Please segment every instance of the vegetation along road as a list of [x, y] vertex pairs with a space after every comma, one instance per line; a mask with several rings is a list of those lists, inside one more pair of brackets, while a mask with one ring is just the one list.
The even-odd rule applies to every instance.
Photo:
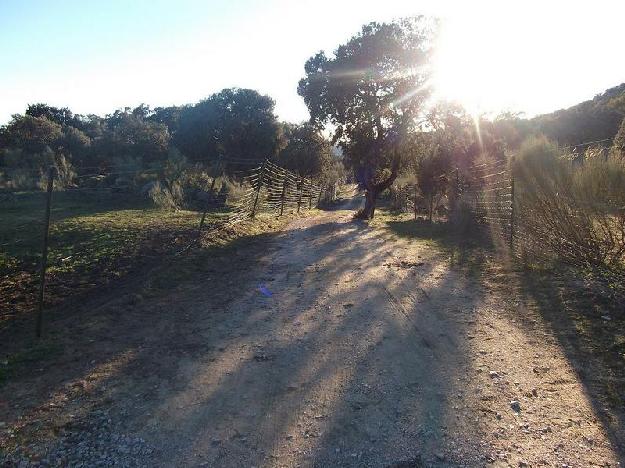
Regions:
[[45, 367], [4, 385], [0, 405], [4, 462], [108, 466], [114, 461], [124, 466], [373, 466], [377, 467], [446, 466], [617, 466], [622, 452], [622, 419], [601, 407], [583, 373], [591, 363], [579, 363], [569, 353], [535, 303], [520, 293], [514, 274], [482, 266], [477, 274], [461, 251], [452, 254], [434, 239], [405, 236], [419, 226], [404, 220], [389, 221], [383, 211], [375, 223], [352, 221], [353, 211], [335, 210], [296, 220], [278, 234], [258, 236], [211, 259], [211, 267], [166, 294], [143, 298], [121, 293], [88, 311], [89, 320], [57, 322], [52, 328], [67, 334], [64, 351], [46, 357]]

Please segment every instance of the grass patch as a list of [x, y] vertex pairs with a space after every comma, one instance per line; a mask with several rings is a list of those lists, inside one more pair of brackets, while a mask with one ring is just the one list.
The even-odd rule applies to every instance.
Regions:
[[[68, 343], [74, 339], [67, 335], [63, 323], [70, 321], [85, 329], [95, 328], [104, 317], [95, 312], [100, 304], [121, 298], [122, 307], [134, 307], [144, 301], [155, 300], [186, 288], [211, 288], [218, 296], [229, 297], [229, 289], [234, 284], [239, 285], [246, 272], [251, 271], [266, 251], [267, 242], [288, 223], [296, 218], [315, 214], [317, 209], [300, 214], [289, 214], [278, 218], [273, 214], [261, 213], [255, 219], [244, 221], [218, 231], [206, 231], [198, 245], [185, 253], [179, 249], [164, 252], [144, 268], [134, 270], [133, 274], [113, 284], [113, 288], [86, 289], [88, 302], [76, 301], [75, 307], [63, 302], [63, 306], [45, 312], [44, 319], [44, 338], [42, 342], [34, 339], [34, 325], [33, 314], [24, 315], [23, 320], [6, 320], [0, 330], [0, 343], [8, 339], [5, 355], [0, 355], [0, 384], [42, 366], [43, 362], [63, 351], [63, 342]], [[194, 224], [193, 237], [198, 233]], [[53, 315], [55, 324], [49, 323]], [[94, 278], [94, 285], [101, 285]]]
[[[200, 214], [192, 211], [166, 211], [154, 208], [149, 200], [126, 194], [99, 194], [58, 192], [53, 194], [49, 240], [47, 300], [49, 304], [58, 304], [61, 299], [125, 275], [141, 256], [156, 256], [187, 240], [199, 224]], [[34, 308], [43, 235], [43, 219], [45, 207], [45, 198], [43, 192], [19, 193], [0, 206], [3, 216], [0, 225], [0, 320]], [[207, 223], [227, 215], [225, 211], [208, 214]]]
[[[135, 243], [148, 235], [150, 231], [159, 229], [182, 230], [197, 226], [200, 214], [189, 211], [172, 212], [157, 209], [148, 201], [137, 197], [108, 194], [104, 196], [60, 192], [53, 195], [49, 244], [49, 261], [50, 271], [73, 271], [79, 269], [87, 264], [114, 257], [127, 251], [129, 244]], [[18, 194], [14, 200], [2, 203], [3, 221], [0, 227], [0, 275], [9, 274], [17, 268], [27, 271], [36, 270], [39, 264], [43, 233], [43, 223], [45, 200], [41, 192]]]

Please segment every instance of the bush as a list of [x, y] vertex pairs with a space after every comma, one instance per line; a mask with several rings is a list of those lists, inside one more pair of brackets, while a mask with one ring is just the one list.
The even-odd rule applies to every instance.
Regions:
[[60, 154], [55, 153], [47, 146], [44, 150], [38, 153], [27, 153], [20, 149], [10, 149], [4, 151], [5, 175], [6, 180], [3, 184], [7, 189], [14, 190], [33, 190], [38, 189], [45, 190], [47, 183], [47, 173], [48, 167], [53, 166], [57, 169], [54, 186], [56, 190], [66, 188], [73, 185], [76, 173], [68, 158]]
[[513, 162], [512, 168], [516, 183], [516, 196], [519, 233], [517, 237], [524, 255], [533, 262], [547, 262], [558, 260], [579, 269], [612, 276], [623, 272], [625, 265], [625, 164], [622, 159], [606, 156], [604, 152], [589, 148], [581, 162], [566, 158], [556, 145], [543, 137], [534, 137], [524, 142], [517, 157]]
[[414, 178], [407, 177], [403, 177], [396, 180], [389, 190], [390, 206], [393, 211], [402, 212], [412, 212], [415, 205], [415, 183]]
[[176, 210], [180, 208], [182, 200], [182, 191], [179, 184], [175, 184], [171, 187], [165, 187], [160, 181], [156, 181], [149, 190], [148, 195], [157, 207], [170, 210]]

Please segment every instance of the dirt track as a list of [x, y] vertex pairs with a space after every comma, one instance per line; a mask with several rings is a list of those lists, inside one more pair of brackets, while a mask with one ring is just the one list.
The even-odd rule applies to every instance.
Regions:
[[[112, 433], [126, 435], [143, 446], [124, 458], [122, 463], [151, 466], [397, 466], [607, 466], [618, 466], [617, 437], [605, 431], [573, 367], [537, 315], [510, 292], [503, 294], [454, 267], [449, 258], [423, 242], [399, 240], [384, 231], [351, 221], [349, 211], [338, 211], [296, 221], [284, 232], [269, 241], [239, 252], [240, 263], [230, 260], [230, 266], [155, 303], [142, 303], [114, 321], [120, 334], [110, 334], [109, 359], [98, 363], [97, 368], [64, 383], [64, 396], [52, 391], [50, 400], [60, 399], [53, 420], [73, 421], [59, 432], [80, 431], [88, 446], [98, 436], [89, 421], [104, 413]], [[53, 436], [41, 443], [71, 461], [76, 440], [68, 436], [60, 442]], [[118, 458], [115, 439], [105, 435], [106, 442], [93, 451], [104, 463]], [[40, 409], [24, 410], [24, 419], [42, 419]], [[27, 391], [9, 387], [18, 399]], [[72, 394], [72, 385], [83, 386]], [[108, 304], [109, 311], [121, 305]]]

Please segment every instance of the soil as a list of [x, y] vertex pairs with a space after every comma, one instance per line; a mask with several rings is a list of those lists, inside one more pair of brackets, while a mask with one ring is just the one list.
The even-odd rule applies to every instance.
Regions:
[[62, 353], [48, 357], [44, 365], [7, 383], [0, 390], [0, 460], [8, 466], [52, 465], [121, 466], [309, 467], [532, 466], [620, 466], [625, 452], [622, 424], [609, 424], [580, 373], [588, 363], [573, 361], [538, 310], [516, 291], [514, 277], [483, 278], [469, 273], [432, 243], [398, 238], [385, 230], [352, 220], [352, 211], [340, 210], [294, 221], [281, 233], [249, 242], [235, 253], [214, 257], [210, 271], [160, 297], [145, 299], [127, 293], [86, 310], [80, 318], [56, 320], [51, 329], [65, 340]]

